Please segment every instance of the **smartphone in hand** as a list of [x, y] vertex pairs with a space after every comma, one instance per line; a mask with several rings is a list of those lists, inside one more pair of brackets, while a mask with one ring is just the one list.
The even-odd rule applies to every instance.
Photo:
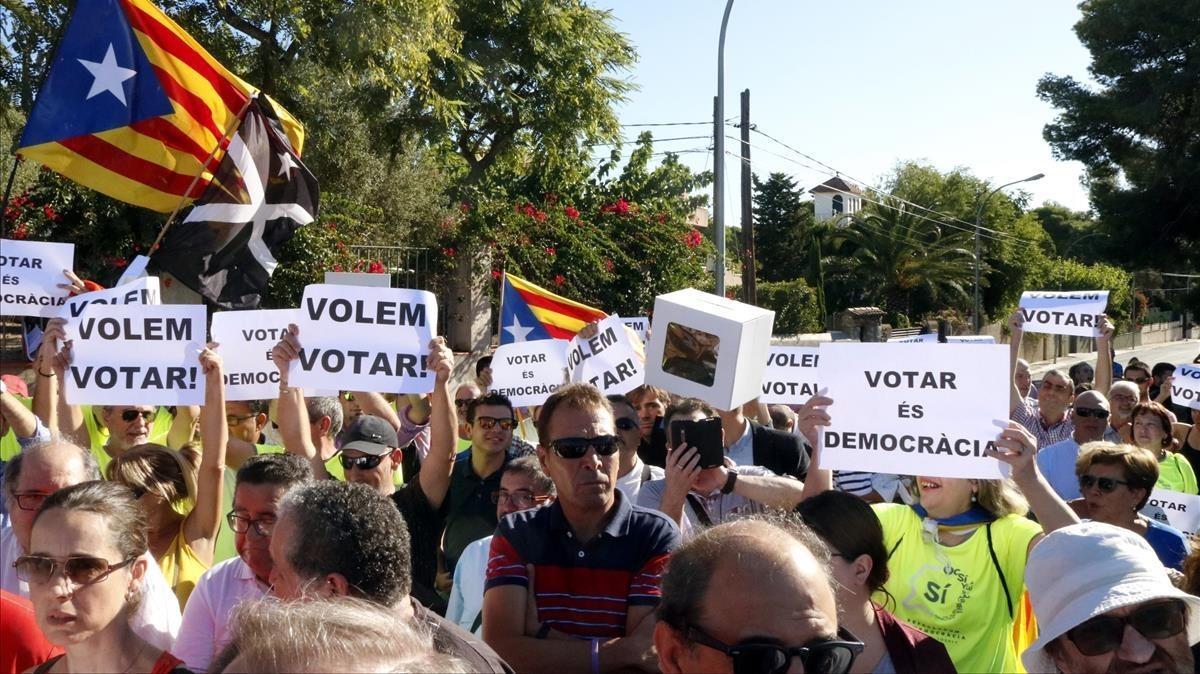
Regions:
[[700, 467], [704, 469], [718, 467], [724, 464], [725, 454], [723, 444], [722, 425], [719, 416], [708, 419], [700, 420], [676, 420], [671, 423], [671, 444], [672, 450], [684, 443], [698, 448], [700, 459]]

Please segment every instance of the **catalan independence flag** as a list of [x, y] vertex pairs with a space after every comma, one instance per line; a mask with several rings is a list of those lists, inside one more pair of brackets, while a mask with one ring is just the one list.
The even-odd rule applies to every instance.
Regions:
[[605, 318], [607, 314], [600, 310], [560, 296], [518, 277], [505, 273], [502, 288], [503, 297], [500, 326], [501, 330], [500, 344], [543, 339], [570, 339], [589, 322]]
[[[204, 168], [215, 169], [240, 115], [256, 90], [223, 67], [162, 11], [146, 0], [86, 0], [77, 3], [19, 142], [18, 155], [42, 164], [72, 180], [121, 201], [166, 213], [204, 193], [212, 174]], [[304, 133], [297, 122], [279, 110], [298, 154]]]

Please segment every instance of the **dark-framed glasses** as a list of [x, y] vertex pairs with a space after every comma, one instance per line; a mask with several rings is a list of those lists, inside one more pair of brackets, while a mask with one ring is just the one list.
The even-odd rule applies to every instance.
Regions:
[[122, 412], [121, 418], [124, 422], [129, 423], [133, 422], [140, 416], [145, 423], [150, 423], [156, 414], [156, 410], [143, 410], [129, 409]]
[[235, 533], [244, 534], [248, 532], [251, 526], [260, 537], [271, 537], [276, 521], [274, 517], [267, 519], [253, 519], [237, 514], [234, 510], [226, 514], [226, 520], [229, 526]]
[[491, 430], [498, 425], [502, 431], [511, 431], [515, 424], [515, 420], [511, 418], [500, 418], [480, 416], [476, 418], [476, 423], [480, 425], [484, 430]]
[[639, 428], [639, 422], [625, 417], [616, 418], [615, 425], [618, 430], [628, 432]]
[[361, 470], [371, 470], [378, 466], [382, 461], [384, 457], [380, 456], [366, 455], [354, 457], [349, 457], [344, 454], [340, 454], [339, 460], [344, 470], [349, 470], [352, 468], [357, 468]]
[[1123, 640], [1126, 625], [1131, 626], [1147, 639], [1162, 639], [1174, 636], [1183, 631], [1186, 625], [1186, 606], [1180, 599], [1146, 605], [1137, 609], [1127, 616], [1102, 615], [1094, 617], [1067, 631], [1066, 635], [1084, 656], [1095, 656], [1111, 652], [1119, 648]]
[[549, 499], [549, 495], [535, 495], [531, 492], [526, 490], [519, 490], [510, 492], [502, 490], [492, 492], [491, 499], [494, 504], [502, 505], [511, 503], [514, 507], [525, 509], [544, 503]]
[[586, 455], [589, 450], [593, 450], [599, 456], [610, 456], [616, 453], [622, 445], [620, 438], [612, 435], [601, 435], [591, 438], [575, 437], [558, 439], [549, 443], [550, 448], [559, 456], [565, 459], [579, 459]]
[[1128, 481], [1107, 477], [1100, 477], [1087, 474], [1079, 476], [1079, 483], [1081, 490], [1089, 489], [1095, 486], [1103, 493], [1111, 493], [1120, 485], [1129, 485]]
[[103, 558], [81, 555], [59, 558], [42, 555], [26, 555], [18, 558], [13, 564], [17, 577], [23, 581], [44, 584], [49, 582], [61, 569], [68, 580], [76, 586], [84, 586], [98, 583], [117, 570], [131, 564], [137, 557], [130, 557], [116, 564], [112, 564]]
[[732, 659], [734, 674], [783, 674], [789, 669], [792, 658], [800, 658], [805, 673], [820, 674], [848, 674], [857, 655], [865, 648], [863, 642], [837, 639], [815, 640], [803, 646], [787, 647], [770, 641], [750, 639], [731, 645], [723, 643], [695, 626], [688, 626], [684, 636], [689, 640], [724, 653]]
[[1082, 418], [1091, 418], [1108, 419], [1110, 412], [1102, 409], [1087, 408], [1075, 407], [1074, 411], [1076, 415]]
[[28, 492], [24, 493], [13, 493], [19, 509], [27, 511], [37, 511], [41, 506], [44, 501], [49, 495], [45, 493], [35, 493]]

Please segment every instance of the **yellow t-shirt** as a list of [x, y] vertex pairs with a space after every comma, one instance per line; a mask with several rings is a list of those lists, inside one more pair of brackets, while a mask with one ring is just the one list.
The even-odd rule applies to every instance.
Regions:
[[181, 526], [180, 531], [159, 560], [160, 569], [167, 582], [172, 588], [179, 602], [181, 612], [199, 579], [210, 566], [200, 560], [194, 551], [184, 540]]
[[[987, 532], [982, 526], [964, 542], [954, 547], [936, 546], [923, 535], [921, 518], [908, 506], [897, 504], [872, 505], [883, 527], [886, 549], [892, 551], [889, 561], [890, 578], [885, 587], [895, 600], [894, 614], [942, 642], [959, 672], [1021, 672], [1013, 635], [1014, 618], [1010, 615], [1000, 576], [989, 552]], [[1024, 573], [1029, 542], [1042, 531], [1040, 525], [1022, 517], [1010, 514], [991, 523], [992, 546], [1005, 579], [1014, 613], [1020, 608], [1024, 586]], [[885, 598], [877, 595], [876, 600], [883, 604]]]
[[[345, 473], [340, 461], [337, 453], [324, 463], [327, 472], [331, 478], [340, 481], [345, 481]], [[283, 446], [260, 444], [255, 446], [258, 454], [281, 454], [285, 452]]]
[[1167, 452], [1166, 456], [1159, 461], [1160, 474], [1155, 486], [1159, 488], [1193, 495], [1198, 493], [1197, 479], [1193, 469], [1188, 461], [1180, 455], [1172, 452]]
[[[109, 432], [98, 419], [102, 411], [90, 405], [80, 405], [80, 411], [83, 416], [85, 427], [88, 434], [91, 450], [97, 460], [101, 475], [106, 477], [106, 469], [112, 458], [104, 448], [109, 439]], [[166, 408], [160, 406], [151, 425], [148, 442], [166, 445], [169, 432], [174, 418]]]

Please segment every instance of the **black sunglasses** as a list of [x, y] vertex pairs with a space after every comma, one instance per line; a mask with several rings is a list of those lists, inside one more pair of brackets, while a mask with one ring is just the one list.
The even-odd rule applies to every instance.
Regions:
[[121, 417], [123, 421], [128, 423], [132, 422], [140, 416], [145, 422], [149, 423], [156, 414], [156, 411], [150, 410], [151, 411], [129, 409], [122, 412]]
[[623, 431], [630, 431], [639, 428], [639, 424], [637, 421], [627, 418], [622, 417], [615, 420], [616, 429]]
[[13, 564], [17, 577], [22, 580], [42, 584], [50, 582], [60, 568], [71, 583], [77, 586], [84, 586], [98, 583], [115, 571], [132, 563], [137, 557], [132, 557], [114, 565], [102, 558], [81, 555], [61, 558], [39, 555], [27, 555], [18, 558]]
[[748, 640], [732, 645], [725, 644], [696, 627], [690, 625], [685, 631], [686, 639], [722, 652], [732, 658], [734, 674], [784, 674], [789, 668], [793, 657], [799, 658], [806, 673], [827, 674], [845, 674], [849, 672], [856, 657], [864, 648], [863, 642], [834, 639], [812, 641], [806, 646], [788, 647], [767, 641]]
[[621, 441], [617, 436], [607, 435], [602, 435], [591, 438], [574, 437], [555, 440], [549, 443], [550, 448], [554, 450], [556, 454], [565, 459], [578, 459], [584, 457], [590, 449], [594, 451], [599, 456], [610, 456], [616, 453], [622, 445]]
[[1089, 489], [1094, 486], [1098, 486], [1099, 490], [1103, 493], [1110, 493], [1114, 491], [1118, 485], [1124, 485], [1128, 486], [1129, 482], [1108, 477], [1099, 477], [1088, 474], [1079, 476], [1079, 483], [1081, 490]]
[[1183, 631], [1186, 625], [1186, 607], [1182, 601], [1174, 600], [1143, 606], [1127, 616], [1121, 617], [1105, 615], [1096, 616], [1067, 631], [1066, 635], [1084, 656], [1097, 656], [1116, 650], [1122, 643], [1126, 624], [1131, 626], [1147, 639], [1162, 639], [1174, 636]]
[[1088, 418], [1093, 417], [1103, 419], [1107, 419], [1110, 415], [1109, 411], [1101, 409], [1085, 408], [1076, 407], [1074, 410], [1075, 414], [1083, 418]]
[[354, 457], [349, 457], [343, 454], [339, 458], [340, 463], [344, 470], [349, 470], [352, 468], [357, 468], [361, 470], [371, 470], [378, 466], [382, 461], [384, 457], [380, 456], [366, 455]]
[[475, 422], [485, 430], [491, 430], [498, 425], [501, 430], [508, 431], [512, 430], [515, 424], [515, 420], [511, 418], [499, 418], [484, 416], [477, 416]]

